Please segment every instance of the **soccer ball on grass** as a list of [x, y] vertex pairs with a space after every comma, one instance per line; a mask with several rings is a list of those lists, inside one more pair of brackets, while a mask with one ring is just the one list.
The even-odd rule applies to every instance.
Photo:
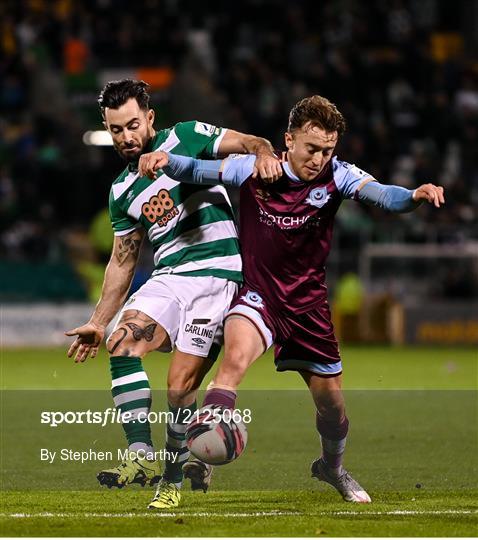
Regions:
[[218, 405], [208, 405], [198, 410], [193, 416], [185, 432], [187, 446], [194, 456], [205, 463], [213, 465], [220, 465], [228, 463], [238, 458], [244, 451], [248, 438], [246, 426], [238, 411], [234, 411]]

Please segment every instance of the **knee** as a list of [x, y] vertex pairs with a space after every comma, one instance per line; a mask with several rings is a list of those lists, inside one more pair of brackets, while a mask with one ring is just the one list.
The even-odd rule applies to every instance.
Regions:
[[249, 355], [240, 348], [242, 347], [229, 347], [225, 352], [224, 360], [221, 364], [221, 371], [224, 372], [240, 374], [245, 372], [251, 362]]
[[112, 356], [139, 357], [143, 356], [144, 352], [143, 347], [133, 340], [126, 328], [119, 327], [107, 338], [106, 345], [109, 355]]
[[329, 402], [321, 404], [317, 407], [317, 414], [324, 422], [336, 424], [343, 422], [345, 418], [345, 407], [343, 401], [339, 400], [333, 402]]

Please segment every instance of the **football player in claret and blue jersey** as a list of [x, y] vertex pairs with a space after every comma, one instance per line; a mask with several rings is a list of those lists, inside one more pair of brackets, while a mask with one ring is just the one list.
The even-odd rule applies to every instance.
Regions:
[[325, 263], [331, 247], [334, 217], [343, 199], [353, 199], [394, 212], [408, 212], [416, 209], [423, 200], [438, 208], [444, 203], [443, 188], [429, 183], [412, 190], [380, 183], [368, 173], [335, 157], [334, 152], [339, 136], [345, 131], [345, 120], [335, 105], [323, 97], [315, 95], [300, 101], [291, 110], [285, 140], [287, 151], [282, 154], [283, 175], [277, 182], [267, 184], [253, 175], [255, 156], [230, 156], [222, 161], [203, 161], [162, 153], [154, 164], [172, 178], [195, 183], [235, 185], [240, 188], [240, 236], [243, 261], [244, 283], [226, 315], [225, 332], [225, 356], [206, 394], [203, 405], [219, 404], [234, 409], [237, 388], [249, 366], [268, 348], [275, 344], [275, 363], [278, 371], [293, 370], [299, 372], [310, 390], [316, 407], [316, 426], [321, 438], [322, 454], [311, 466], [313, 476], [332, 485], [349, 502], [370, 503], [370, 496], [342, 466], [349, 423], [346, 414], [342, 387], [342, 363], [330, 315], [325, 278]]

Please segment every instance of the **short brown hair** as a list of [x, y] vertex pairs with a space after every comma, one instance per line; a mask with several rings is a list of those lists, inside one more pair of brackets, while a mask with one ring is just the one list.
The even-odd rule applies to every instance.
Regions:
[[332, 132], [337, 131], [339, 136], [345, 132], [346, 124], [344, 117], [337, 108], [335, 104], [323, 97], [318, 95], [314, 95], [303, 99], [294, 105], [290, 112], [289, 116], [288, 131], [291, 132], [301, 128], [309, 122], [314, 126], [316, 126], [328, 132]]

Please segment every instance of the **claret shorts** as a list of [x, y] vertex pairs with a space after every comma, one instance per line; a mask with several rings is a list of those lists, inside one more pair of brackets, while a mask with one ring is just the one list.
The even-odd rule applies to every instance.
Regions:
[[226, 316], [240, 315], [248, 319], [256, 328], [262, 337], [265, 351], [275, 343], [275, 362], [277, 371], [293, 370], [298, 371], [308, 371], [324, 377], [339, 375], [342, 371], [341, 360], [337, 341], [334, 332], [329, 306], [326, 301], [306, 313], [296, 314], [284, 306], [279, 310], [270, 305], [265, 296], [260, 292], [251, 290], [247, 285], [241, 288]]

